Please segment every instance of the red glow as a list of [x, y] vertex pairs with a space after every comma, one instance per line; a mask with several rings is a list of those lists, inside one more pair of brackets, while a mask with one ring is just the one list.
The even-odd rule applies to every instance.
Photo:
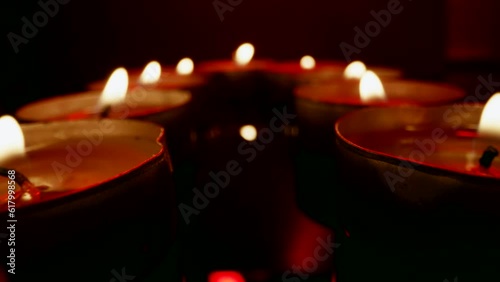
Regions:
[[476, 131], [466, 130], [458, 130], [456, 131], [456, 135], [457, 137], [472, 138], [478, 138], [477, 133]]
[[236, 271], [216, 271], [211, 273], [210, 273], [209, 277], [208, 282], [245, 282], [245, 280], [241, 273], [240, 273]]

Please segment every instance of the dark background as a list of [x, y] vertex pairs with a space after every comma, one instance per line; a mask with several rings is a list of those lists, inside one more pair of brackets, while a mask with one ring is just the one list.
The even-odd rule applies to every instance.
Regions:
[[[373, 19], [369, 11], [387, 9], [388, 0], [313, 1], [257, 0], [244, 0], [232, 11], [224, 12], [224, 22], [220, 20], [211, 0], [146, 1], [123, 1], [71, 0], [65, 5], [60, 4], [58, 13], [47, 22], [28, 43], [19, 45], [19, 54], [15, 53], [7, 37], [9, 31], [22, 36], [23, 16], [32, 21], [34, 13], [41, 10], [37, 1], [8, 0], [2, 3], [3, 50], [0, 110], [11, 112], [22, 105], [40, 98], [83, 90], [89, 82], [105, 78], [115, 67], [142, 68], [149, 60], [157, 60], [166, 65], [174, 65], [181, 57], [190, 56], [197, 62], [210, 59], [229, 58], [233, 50], [242, 42], [249, 41], [256, 45], [256, 58], [290, 59], [297, 60], [306, 53], [321, 59], [344, 59], [339, 44], [343, 41], [353, 45], [354, 26], [362, 28]], [[371, 64], [381, 64], [403, 68], [410, 77], [449, 81], [467, 88], [475, 86], [477, 75], [496, 72], [500, 61], [498, 29], [500, 25], [495, 16], [500, 4], [492, 0], [426, 0], [402, 0], [403, 12], [393, 16], [391, 22], [357, 57]]]

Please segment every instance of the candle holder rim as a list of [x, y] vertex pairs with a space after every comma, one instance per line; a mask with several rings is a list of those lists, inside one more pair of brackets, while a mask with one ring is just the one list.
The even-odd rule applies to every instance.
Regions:
[[[158, 152], [148, 157], [142, 162], [137, 164], [129, 169], [102, 181], [83, 187], [62, 193], [53, 198], [16, 207], [16, 211], [29, 213], [29, 212], [54, 206], [61, 204], [66, 204], [67, 201], [74, 201], [84, 197], [91, 196], [96, 193], [104, 191], [107, 187], [115, 185], [119, 183], [125, 183], [136, 175], [140, 175], [150, 167], [153, 167], [165, 160], [171, 174], [173, 170], [169, 152], [165, 140], [165, 129], [161, 126], [153, 122], [148, 121], [130, 120], [102, 119], [101, 120], [87, 120], [67, 121], [45, 122], [22, 124], [22, 127], [42, 127], [47, 124], [54, 126], [62, 124], [68, 124], [91, 123], [103, 121], [110, 121], [116, 123], [134, 123], [138, 125], [147, 125], [159, 130], [155, 141], [159, 148]], [[0, 216], [5, 215], [9, 212], [8, 209], [0, 209]]]
[[[413, 169], [440, 176], [446, 176], [478, 183], [487, 183], [500, 184], [500, 178], [489, 175], [478, 175], [468, 171], [459, 172], [454, 170], [441, 167], [423, 162], [417, 162], [410, 159], [393, 155], [365, 147], [355, 143], [342, 134], [341, 129], [339, 128], [342, 123], [356, 115], [373, 111], [374, 113], [384, 109], [382, 108], [366, 108], [348, 113], [338, 119], [334, 124], [334, 128], [336, 139], [336, 143], [344, 148], [367, 158], [398, 166], [403, 161], [407, 162], [413, 165]], [[425, 110], [433, 110], [446, 109], [450, 106], [441, 106], [437, 107], [408, 107], [411, 108], [417, 108]], [[480, 108], [483, 105], [474, 103], [476, 107]]]

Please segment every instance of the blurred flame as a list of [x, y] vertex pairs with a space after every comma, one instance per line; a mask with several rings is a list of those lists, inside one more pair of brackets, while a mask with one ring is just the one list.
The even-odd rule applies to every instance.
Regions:
[[124, 102], [126, 95], [128, 87], [128, 74], [125, 68], [117, 68], [112, 74], [109, 79], [100, 97], [98, 102], [99, 106], [103, 107], [110, 106]]
[[248, 141], [252, 141], [256, 140], [257, 136], [257, 132], [256, 128], [252, 125], [246, 125], [240, 128], [240, 134], [242, 138]]
[[493, 95], [488, 101], [484, 107], [482, 112], [480, 121], [478, 129], [478, 134], [481, 136], [485, 136], [489, 137], [500, 138], [500, 92]]
[[361, 78], [359, 87], [360, 93], [360, 97], [363, 103], [369, 102], [377, 100], [384, 100], [386, 99], [385, 95], [385, 91], [381, 81], [375, 73], [371, 71], [367, 71]]
[[367, 70], [367, 69], [364, 63], [360, 61], [354, 61], [348, 65], [344, 71], [344, 78], [349, 79], [361, 79]]
[[11, 116], [5, 115], [0, 118], [0, 131], [2, 136], [0, 139], [0, 163], [4, 162], [12, 158], [23, 156], [25, 153], [25, 144], [24, 135], [20, 126], [18, 122]]
[[139, 83], [143, 85], [151, 85], [156, 83], [160, 80], [161, 74], [161, 65], [156, 61], [152, 61], [146, 66], [141, 74], [139, 79]]
[[309, 70], [313, 69], [315, 67], [316, 63], [315, 59], [311, 56], [308, 55], [303, 57], [302, 58], [300, 61], [300, 65], [302, 69]]
[[248, 64], [252, 59], [254, 55], [255, 51], [254, 47], [252, 44], [248, 43], [244, 43], [237, 49], [234, 58], [235, 63], [240, 66], [244, 66]]
[[189, 58], [182, 58], [177, 65], [176, 70], [177, 74], [182, 75], [189, 75], [193, 72], [194, 68], [194, 64], [192, 60]]
[[215, 271], [210, 273], [208, 278], [208, 282], [244, 282], [246, 281], [242, 274], [240, 272], [236, 271]]

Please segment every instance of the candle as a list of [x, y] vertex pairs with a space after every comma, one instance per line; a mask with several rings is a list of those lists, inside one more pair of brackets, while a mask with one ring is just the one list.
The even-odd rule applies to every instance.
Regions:
[[336, 147], [334, 146], [336, 137], [333, 125], [338, 118], [352, 111], [372, 107], [384, 109], [394, 107], [443, 105], [464, 97], [464, 91], [456, 87], [444, 84], [407, 80], [396, 80], [390, 79], [381, 81], [374, 72], [364, 70], [361, 79], [346, 80], [345, 82], [299, 86], [295, 91], [295, 101], [298, 115], [299, 137], [299, 149], [296, 157], [298, 204], [311, 216], [329, 226], [342, 230], [341, 218], [337, 216], [342, 211], [338, 208], [344, 204], [343, 191], [337, 188], [344, 185], [340, 172], [340, 167], [344, 164], [338, 160]]
[[[412, 274], [415, 268], [422, 270], [421, 275], [431, 275], [433, 266], [439, 265], [445, 272], [466, 273], [472, 277], [491, 277], [497, 270], [500, 228], [498, 224], [500, 200], [500, 162], [497, 157], [500, 145], [498, 115], [500, 94], [495, 94], [486, 105], [472, 105], [431, 107], [380, 108], [365, 109], [351, 113], [339, 119], [335, 125], [340, 162], [340, 174], [345, 177], [344, 185], [336, 188], [343, 191], [339, 213], [345, 228], [356, 241], [351, 240], [350, 255], [338, 259], [345, 260], [344, 276], [362, 278], [359, 270], [373, 267], [379, 269], [381, 274], [389, 280]], [[373, 261], [375, 253], [390, 253], [391, 255]], [[363, 251], [361, 245], [370, 245], [376, 241], [378, 245]], [[354, 261], [354, 257], [371, 258], [371, 261]], [[383, 265], [391, 265], [390, 271]], [[394, 274], [394, 265], [399, 270]], [[352, 270], [354, 265], [358, 273]]]
[[[195, 69], [194, 62], [189, 58], [182, 58], [175, 67], [162, 67], [159, 62], [153, 61], [149, 63], [141, 70], [134, 70], [130, 72], [130, 81], [129, 86], [131, 90], [137, 87], [155, 88], [164, 89], [192, 89], [201, 86], [205, 83], [205, 79], [201, 76], [193, 72]], [[106, 86], [106, 81], [97, 81], [88, 85], [89, 90], [96, 91], [101, 91]]]
[[[7, 171], [19, 184], [14, 185], [11, 178], [0, 177], [1, 216], [5, 223], [14, 229], [3, 229], [9, 232], [10, 244], [6, 241], [0, 247], [3, 253], [2, 266], [15, 272], [16, 279], [31, 281], [35, 277], [46, 280], [61, 281], [75, 273], [80, 273], [79, 278], [90, 281], [96, 277], [106, 277], [116, 265], [127, 265], [127, 269], [136, 273], [145, 270], [159, 254], [165, 252], [172, 241], [174, 230], [174, 203], [170, 160], [165, 146], [164, 131], [160, 126], [144, 122], [125, 120], [94, 120], [63, 122], [39, 123], [17, 126], [12, 118], [5, 117], [0, 120], [3, 143], [0, 159], [1, 173]], [[144, 249], [153, 243], [155, 248], [152, 252]], [[53, 267], [54, 261], [58, 261], [58, 268]], [[22, 183], [22, 175], [29, 180]]]
[[189, 152], [192, 145], [189, 121], [187, 117], [189, 113], [188, 109], [192, 97], [191, 92], [182, 90], [172, 90], [144, 87], [128, 88], [128, 72], [124, 69], [119, 67], [110, 77], [103, 91], [91, 91], [55, 97], [37, 101], [22, 107], [16, 112], [17, 118], [25, 122], [41, 121], [45, 122], [49, 121], [66, 120], [94, 119], [103, 116], [116, 119], [123, 119], [127, 118], [151, 121], [160, 124], [169, 130], [167, 141], [173, 153], [172, 157], [175, 162]]
[[[316, 61], [311, 55], [305, 55], [300, 61], [296, 61], [275, 63], [270, 71], [274, 74], [279, 76], [281, 80], [292, 79], [294, 83], [299, 85], [308, 84], [316, 84], [328, 82], [342, 83], [343, 80], [353, 80], [360, 79], [361, 77], [367, 69], [366, 65], [360, 61], [355, 61], [349, 64], [339, 61], [330, 61], [326, 60]], [[371, 70], [377, 73], [382, 79], [394, 79], [399, 78], [403, 75], [400, 70], [383, 67], [370, 67]]]
[[381, 107], [419, 105], [425, 106], [438, 105], [456, 101], [464, 96], [464, 91], [451, 85], [409, 80], [394, 80], [390, 79], [381, 81], [375, 73], [367, 70], [359, 81], [355, 79], [315, 85], [304, 85], [295, 89], [295, 102], [299, 117], [299, 127], [302, 132], [300, 136], [306, 146], [310, 149], [321, 151], [331, 147], [334, 136], [332, 124], [341, 116], [351, 111], [365, 107]]

